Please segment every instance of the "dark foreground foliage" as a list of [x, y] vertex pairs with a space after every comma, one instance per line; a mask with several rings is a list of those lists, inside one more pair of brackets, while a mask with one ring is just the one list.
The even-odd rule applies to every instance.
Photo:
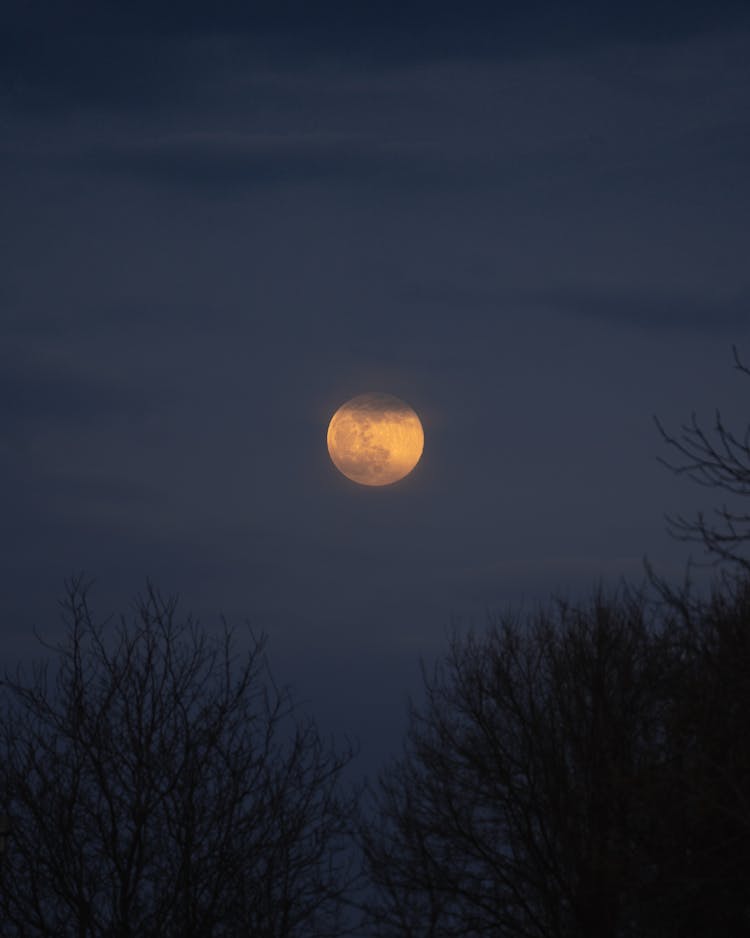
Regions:
[[657, 606], [632, 592], [597, 596], [585, 607], [562, 604], [528, 618], [500, 617], [485, 634], [456, 636], [446, 657], [425, 680], [426, 702], [413, 710], [405, 754], [382, 776], [374, 820], [361, 835], [375, 892], [369, 910], [378, 935], [396, 938], [631, 938], [750, 935], [750, 589], [747, 582], [724, 581], [724, 589], [705, 602], [673, 595]]
[[[0, 842], [0, 934], [13, 938], [129, 936], [295, 938], [351, 935], [390, 938], [688, 938], [750, 935], [750, 583], [728, 576], [707, 600], [663, 589], [655, 599], [627, 589], [577, 605], [558, 603], [530, 616], [499, 616], [484, 633], [455, 634], [447, 654], [425, 681], [425, 703], [413, 709], [404, 754], [383, 775], [366, 823], [356, 819], [356, 797], [343, 793], [341, 777], [351, 755], [325, 747], [311, 721], [300, 718], [265, 670], [261, 642], [254, 642], [246, 659], [236, 656], [230, 630], [214, 641], [193, 623], [177, 621], [175, 606], [152, 590], [138, 604], [135, 620], [104, 628], [94, 623], [81, 585], [73, 583], [65, 605], [69, 629], [50, 674], [42, 667], [4, 679], [0, 717], [0, 811], [10, 827]], [[357, 824], [369, 889], [363, 893], [354, 865], [353, 833]]]
[[244, 935], [285, 938], [342, 935], [344, 904], [352, 878], [349, 839], [353, 802], [341, 792], [340, 776], [351, 754], [335, 752], [323, 744], [313, 723], [296, 715], [286, 694], [275, 688], [263, 664], [263, 640], [255, 641], [243, 660], [236, 654], [230, 629], [216, 641], [191, 622], [178, 620], [174, 603], [151, 589], [138, 603], [134, 619], [104, 628], [94, 622], [81, 581], [71, 583], [64, 605], [68, 628], [66, 640], [55, 650], [54, 674], [38, 666], [28, 678], [21, 672], [3, 681], [0, 720], [0, 797], [8, 831], [0, 862], [0, 933], [6, 938], [129, 936], [136, 938], [215, 938]]

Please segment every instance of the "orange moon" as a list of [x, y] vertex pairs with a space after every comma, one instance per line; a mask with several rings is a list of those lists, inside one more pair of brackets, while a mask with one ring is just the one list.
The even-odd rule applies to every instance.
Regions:
[[343, 404], [334, 414], [328, 426], [327, 441], [329, 455], [336, 468], [349, 479], [361, 485], [384, 486], [397, 482], [412, 471], [422, 455], [424, 444], [424, 432], [417, 413], [405, 402], [390, 394], [378, 392], [369, 392], [357, 396]]

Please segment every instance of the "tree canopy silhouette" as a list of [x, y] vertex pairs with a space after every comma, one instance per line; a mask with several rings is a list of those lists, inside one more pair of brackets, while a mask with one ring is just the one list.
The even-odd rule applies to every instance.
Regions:
[[255, 640], [244, 659], [236, 653], [234, 635], [227, 626], [219, 638], [211, 637], [190, 619], [178, 620], [175, 604], [150, 587], [136, 605], [135, 617], [110, 627], [95, 624], [82, 580], [71, 582], [64, 603], [68, 635], [55, 650], [54, 667], [36, 666], [28, 679], [22, 670], [3, 680], [0, 725], [0, 798], [8, 829], [0, 865], [0, 930], [3, 936], [120, 936], [188, 938], [247, 935], [285, 938], [343, 934], [342, 911], [353, 872], [348, 837], [354, 800], [342, 792], [341, 775], [352, 754], [325, 746], [312, 722], [297, 714], [286, 692], [276, 689], [263, 662], [264, 640]]
[[586, 605], [559, 604], [530, 617], [502, 616], [483, 634], [455, 635], [448, 653], [425, 680], [425, 704], [413, 707], [404, 755], [383, 774], [376, 796], [376, 817], [362, 832], [366, 861], [376, 892], [369, 909], [378, 935], [418, 938], [619, 938], [745, 934], [750, 924], [747, 883], [750, 872], [750, 631], [750, 589], [736, 585], [733, 595], [717, 595], [702, 604], [655, 607], [630, 590], [607, 597], [600, 592]]

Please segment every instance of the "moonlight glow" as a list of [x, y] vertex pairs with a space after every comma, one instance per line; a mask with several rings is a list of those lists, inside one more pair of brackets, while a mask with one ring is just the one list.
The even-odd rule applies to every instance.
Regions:
[[340, 472], [356, 483], [371, 486], [383, 486], [396, 482], [411, 472], [423, 453], [424, 433], [419, 417], [409, 405], [393, 395], [371, 391], [353, 398], [341, 406], [332, 417], [327, 431], [327, 445], [331, 459]]

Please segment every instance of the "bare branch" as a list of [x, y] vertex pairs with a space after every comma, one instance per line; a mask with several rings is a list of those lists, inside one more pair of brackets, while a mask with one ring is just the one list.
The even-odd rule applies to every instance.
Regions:
[[[716, 490], [726, 496], [741, 499], [750, 497], [750, 422], [742, 435], [735, 434], [725, 426], [720, 413], [716, 410], [712, 437], [702, 429], [694, 412], [689, 424], [681, 427], [680, 434], [676, 436], [667, 432], [658, 418], [654, 417], [655, 424], [664, 442], [676, 456], [674, 461], [659, 458], [659, 462], [677, 475], [683, 475], [700, 486]], [[681, 516], [667, 516], [667, 530], [679, 540], [700, 543], [714, 563], [728, 562], [750, 570], [747, 548], [750, 543], [750, 518], [748, 514], [725, 503], [713, 512], [714, 520], [709, 521], [703, 513], [698, 513], [693, 521]], [[733, 347], [735, 369], [750, 377], [750, 370], [741, 360], [737, 348]]]
[[750, 769], [750, 739], [745, 728], [750, 701], [750, 640], [747, 633], [750, 593], [746, 588], [703, 604], [676, 593], [654, 607], [641, 594], [626, 590], [609, 598], [598, 591], [586, 605], [561, 604], [524, 620], [504, 616], [482, 634], [455, 635], [447, 655], [425, 679], [424, 705], [412, 708], [405, 754], [382, 774], [373, 817], [360, 834], [374, 893], [368, 909], [375, 934], [384, 938], [519, 938], [625, 938], [713, 934], [718, 919], [725, 934], [743, 933], [748, 908], [743, 870], [750, 859], [750, 817], [746, 783]]
[[351, 748], [338, 752], [324, 745], [313, 722], [298, 715], [288, 692], [270, 683], [264, 655], [265, 637], [253, 637], [244, 658], [237, 653], [234, 632], [226, 625], [215, 639], [189, 618], [178, 621], [176, 597], [163, 597], [151, 582], [135, 604], [131, 621], [124, 619], [106, 629], [95, 622], [88, 603], [88, 584], [82, 576], [69, 581], [62, 606], [67, 625], [67, 640], [46, 648], [56, 655], [54, 682], [48, 682], [46, 668], [4, 677], [0, 722], [0, 810], [11, 820], [11, 838], [0, 865], [0, 911], [3, 936], [131, 935], [181, 938], [259, 934], [288, 938], [345, 934], [348, 891], [355, 878], [349, 834], [355, 807], [355, 795], [342, 792], [341, 775], [352, 756]]

